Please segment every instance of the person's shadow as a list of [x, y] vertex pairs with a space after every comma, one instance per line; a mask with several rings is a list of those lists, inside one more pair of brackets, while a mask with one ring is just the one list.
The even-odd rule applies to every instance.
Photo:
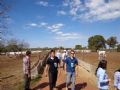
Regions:
[[45, 83], [42, 83], [32, 89], [33, 90], [40, 90], [48, 86], [50, 84], [47, 82], [43, 82]]
[[65, 82], [57, 86], [58, 90], [63, 90], [61, 89], [66, 87], [66, 83]]
[[[87, 83], [85, 82], [81, 83], [75, 85], [75, 90], [79, 90], [84, 89], [87, 85]], [[66, 87], [66, 83], [62, 83], [64, 84], [61, 84], [57, 86], [58, 90], [61, 90]], [[71, 90], [71, 88], [68, 88], [68, 90]]]
[[75, 85], [75, 90], [79, 90], [84, 89], [87, 85], [87, 83], [85, 82], [81, 83]]

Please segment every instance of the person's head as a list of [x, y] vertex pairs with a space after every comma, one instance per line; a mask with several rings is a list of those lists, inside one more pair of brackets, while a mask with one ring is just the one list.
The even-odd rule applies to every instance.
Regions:
[[66, 50], [62, 51], [65, 53], [66, 53]]
[[55, 57], [55, 50], [51, 50], [50, 52], [50, 56], [53, 57]]
[[29, 56], [31, 56], [31, 51], [27, 50], [29, 51], [26, 51], [26, 55]]
[[107, 66], [107, 61], [105, 60], [101, 60], [99, 63], [95, 73], [96, 76], [98, 68], [102, 68], [102, 69], [106, 70]]
[[116, 69], [116, 72], [120, 72], [120, 67], [117, 71]]
[[75, 51], [73, 50], [70, 51], [70, 56], [73, 57], [75, 56]]
[[101, 60], [98, 65], [98, 69], [100, 66], [100, 68], [105, 69], [107, 68], [107, 61], [105, 60]]

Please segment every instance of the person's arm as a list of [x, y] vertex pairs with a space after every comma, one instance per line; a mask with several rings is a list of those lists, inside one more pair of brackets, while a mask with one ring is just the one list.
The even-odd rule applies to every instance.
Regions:
[[28, 76], [31, 77], [31, 63], [29, 58], [28, 61]]
[[67, 66], [65, 62], [64, 67], [65, 74], [67, 74], [67, 69], [66, 71]]
[[68, 61], [67, 59], [68, 58], [64, 59], [63, 64], [64, 62], [64, 69], [66, 72], [66, 65]]
[[117, 78], [118, 80], [117, 73], [115, 71], [114, 78], [114, 87], [117, 87], [118, 82]]
[[45, 75], [47, 78], [48, 74], [48, 71], [50, 63], [49, 58], [46, 63], [45, 71]]
[[61, 67], [60, 63], [60, 59], [58, 65], [58, 76], [60, 76], [61, 72], [60, 65]]
[[49, 66], [50, 65], [46, 64], [45, 70], [45, 74], [46, 78], [48, 75], [48, 70]]
[[78, 76], [78, 60], [76, 58], [75, 68], [76, 72], [76, 76]]

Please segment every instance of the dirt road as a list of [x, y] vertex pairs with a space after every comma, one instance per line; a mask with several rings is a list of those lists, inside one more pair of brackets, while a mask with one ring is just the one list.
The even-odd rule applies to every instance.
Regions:
[[[95, 80], [96, 77], [95, 76], [91, 74], [87, 71], [81, 67], [79, 66], [78, 76], [76, 78], [75, 90], [97, 90], [96, 79]], [[40, 80], [36, 86], [31, 89], [35, 90], [49, 90], [49, 88], [48, 77], [44, 77], [44, 74], [41, 80]], [[57, 88], [54, 90], [65, 90], [66, 83], [65, 85], [66, 76], [64, 70], [61, 69], [61, 73], [59, 77], [58, 76], [57, 84]], [[71, 88], [71, 87], [72, 86], [68, 87]]]

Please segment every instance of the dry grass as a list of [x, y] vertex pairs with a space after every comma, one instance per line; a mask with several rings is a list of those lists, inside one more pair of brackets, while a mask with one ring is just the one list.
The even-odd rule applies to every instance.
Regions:
[[[112, 79], [112, 83], [111, 88], [113, 86], [113, 82], [114, 76], [113, 78], [115, 70], [118, 70], [116, 69], [120, 68], [120, 53], [116, 52], [109, 52], [111, 53], [107, 53], [107, 55], [106, 59], [108, 63], [107, 66], [107, 72], [109, 76], [110, 79]], [[99, 62], [98, 57], [98, 53], [94, 52], [91, 53], [82, 55], [84, 54], [80, 53], [76, 53], [78, 54], [76, 56], [80, 59], [95, 66], [97, 67], [97, 66]], [[113, 90], [112, 88], [111, 90]]]
[[[22, 60], [23, 57], [10, 57], [12, 58], [5, 56], [0, 56], [0, 90], [8, 90], [9, 87], [9, 90], [15, 90], [15, 88], [18, 84], [18, 88], [20, 84], [22, 85], [21, 81], [22, 82], [23, 80], [23, 73], [22, 69], [23, 71], [22, 65], [23, 61]], [[44, 57], [45, 55], [46, 57], [46, 52], [42, 53], [36, 54], [32, 54], [31, 59], [31, 63], [32, 63], [31, 67], [33, 65], [40, 59], [41, 61]], [[16, 89], [19, 90], [21, 89]]]

